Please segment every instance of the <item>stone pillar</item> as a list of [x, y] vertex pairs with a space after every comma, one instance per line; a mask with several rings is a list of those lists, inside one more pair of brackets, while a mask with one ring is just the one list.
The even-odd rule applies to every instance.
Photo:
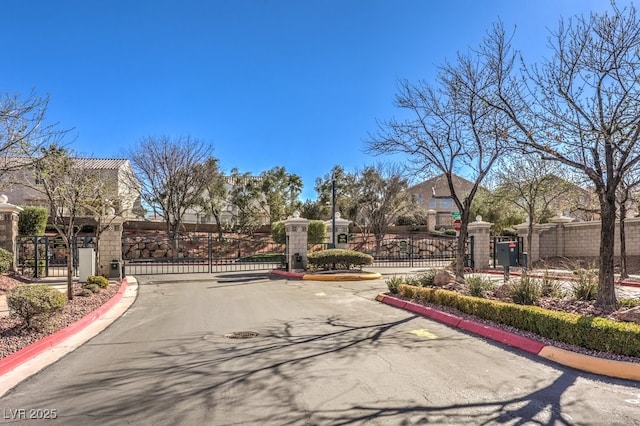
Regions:
[[564, 225], [573, 221], [575, 219], [564, 215], [561, 211], [558, 216], [554, 216], [549, 220], [552, 224], [556, 225], [556, 234], [555, 243], [556, 251], [555, 256], [560, 257], [565, 257], [565, 232]]
[[300, 217], [300, 213], [296, 211], [293, 216], [284, 221], [287, 244], [286, 248], [287, 266], [288, 271], [292, 271], [296, 269], [306, 269], [308, 261], [307, 262], [308, 239], [308, 226], [309, 220]]
[[348, 249], [348, 245], [349, 225], [351, 221], [341, 218], [340, 212], [336, 212], [335, 222], [336, 226], [336, 237], [337, 241], [332, 241], [333, 231], [333, 219], [324, 222], [327, 230], [327, 241], [333, 243], [334, 248], [343, 249]]
[[482, 221], [482, 217], [477, 215], [476, 221], [468, 224], [468, 235], [473, 238], [473, 264], [474, 270], [482, 270], [490, 268], [490, 231], [491, 223]]
[[18, 227], [19, 213], [23, 210], [21, 207], [8, 203], [8, 197], [5, 195], [0, 195], [0, 246], [13, 254], [13, 260], [10, 269], [15, 271], [17, 266], [17, 245]]
[[[119, 216], [108, 216], [102, 218], [102, 223], [111, 223], [101, 234], [97, 247], [99, 256], [99, 267], [96, 273], [107, 277], [113, 276], [111, 269], [111, 262], [115, 260], [122, 264], [122, 243], [123, 225], [124, 219]], [[118, 270], [118, 275], [121, 273]]]
[[529, 225], [528, 221], [526, 222], [515, 226], [516, 231], [518, 236], [523, 238], [523, 247], [521, 248], [521, 252], [527, 252], [529, 266], [534, 262], [540, 259], [540, 233], [542, 229], [538, 224], [534, 224], [532, 236], [531, 241], [531, 247], [529, 251], [528, 238], [528, 231]]
[[427, 212], [427, 227], [429, 232], [431, 232], [435, 231], [436, 227], [436, 219], [437, 213], [434, 209], [429, 209]]

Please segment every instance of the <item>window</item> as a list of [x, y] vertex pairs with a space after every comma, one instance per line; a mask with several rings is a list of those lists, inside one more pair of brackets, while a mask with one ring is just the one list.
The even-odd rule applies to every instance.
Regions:
[[452, 198], [441, 198], [440, 201], [440, 208], [443, 209], [452, 209], [454, 205], [453, 200]]
[[430, 200], [429, 198], [429, 209], [436, 209], [436, 200], [435, 198], [431, 198]]

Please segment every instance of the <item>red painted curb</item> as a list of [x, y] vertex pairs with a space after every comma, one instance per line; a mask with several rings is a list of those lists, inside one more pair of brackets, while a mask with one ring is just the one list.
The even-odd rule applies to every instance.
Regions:
[[115, 295], [104, 304], [77, 321], [60, 330], [53, 334], [43, 338], [20, 350], [0, 360], [0, 376], [12, 370], [48, 349], [60, 343], [89, 325], [93, 321], [102, 317], [105, 313], [119, 302], [122, 298], [127, 286], [127, 277], [123, 278], [120, 286]]
[[278, 275], [283, 277], [297, 279], [301, 279], [305, 276], [304, 275], [303, 273], [290, 272], [277, 270], [272, 270], [270, 273], [274, 275]]
[[385, 295], [382, 300], [383, 303], [399, 308], [404, 309], [407, 303], [408, 302], [403, 300], [391, 297], [389, 297]]
[[391, 296], [383, 295], [376, 299], [383, 303], [410, 311], [424, 316], [442, 323], [462, 329], [492, 340], [517, 348], [529, 353], [536, 355], [547, 345], [536, 340], [523, 337], [495, 327], [464, 319], [448, 313], [410, 301], [406, 301]]
[[517, 335], [495, 327], [468, 320], [463, 320], [459, 323], [458, 327], [462, 329], [487, 338], [519, 349], [537, 355], [546, 345], [538, 341]]
[[409, 310], [413, 312], [437, 321], [457, 328], [462, 319], [461, 318], [449, 313], [443, 312], [433, 308], [411, 302], [407, 302], [405, 309]]

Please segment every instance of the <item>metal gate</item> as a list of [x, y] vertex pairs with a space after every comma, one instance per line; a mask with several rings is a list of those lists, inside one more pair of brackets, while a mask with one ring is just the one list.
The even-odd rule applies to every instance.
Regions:
[[[68, 250], [61, 236], [19, 236], [17, 239], [17, 263], [18, 271], [23, 275], [29, 275], [37, 278], [44, 277], [61, 277], [67, 275], [67, 256]], [[96, 241], [95, 236], [79, 236], [74, 238], [72, 243], [73, 265], [72, 276], [78, 276], [78, 248], [95, 248]]]
[[122, 254], [126, 275], [198, 273], [210, 273], [215, 272], [276, 269], [284, 263], [285, 246], [274, 242], [271, 235], [226, 235], [219, 237], [217, 233], [184, 233], [174, 240], [167, 237], [165, 233], [152, 233], [124, 235], [122, 242]]
[[[350, 249], [370, 254], [374, 257], [374, 267], [446, 267], [455, 262], [458, 243], [458, 239], [454, 237], [435, 237], [429, 233], [419, 233], [415, 232], [383, 239], [378, 241], [372, 236], [353, 235], [349, 244]], [[473, 237], [468, 237], [465, 246], [465, 267], [473, 267]]]

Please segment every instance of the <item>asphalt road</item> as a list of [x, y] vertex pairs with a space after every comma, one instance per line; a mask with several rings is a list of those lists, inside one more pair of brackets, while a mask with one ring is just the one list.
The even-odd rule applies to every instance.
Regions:
[[[152, 276], [139, 276], [139, 297], [128, 312], [97, 337], [21, 384], [0, 399], [0, 423], [86, 425], [245, 425], [456, 424], [561, 424], [625, 425], [640, 424], [640, 385], [632, 382], [604, 379], [563, 368], [374, 301], [375, 294], [386, 289], [383, 281], [325, 282], [271, 280], [262, 272]], [[224, 336], [236, 332], [257, 332], [254, 338], [234, 339]]]

